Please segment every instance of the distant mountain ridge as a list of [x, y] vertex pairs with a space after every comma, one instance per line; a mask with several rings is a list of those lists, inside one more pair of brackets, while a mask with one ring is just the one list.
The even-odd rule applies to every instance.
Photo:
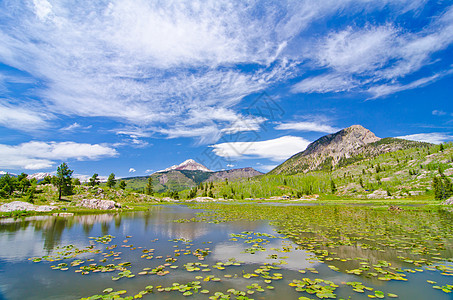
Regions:
[[244, 178], [248, 178], [262, 175], [264, 174], [250, 167], [218, 171], [213, 171], [192, 159], [188, 159], [182, 163], [156, 172], [149, 176], [143, 176], [123, 178], [129, 187], [135, 189], [141, 189], [145, 187], [149, 177], [153, 178], [153, 187], [155, 191], [160, 192], [168, 190], [181, 191], [181, 190], [193, 188], [201, 183], [207, 182], [224, 181], [225, 179], [232, 180]]
[[324, 136], [313, 142], [303, 151], [296, 154], [269, 172], [271, 174], [292, 174], [320, 170], [326, 170], [347, 165], [363, 159], [376, 156], [385, 153], [415, 147], [431, 145], [428, 143], [418, 142], [394, 138], [386, 138], [382, 139], [376, 136], [374, 133], [360, 125], [354, 125], [334, 133]]
[[52, 177], [53, 175], [50, 173], [42, 172], [38, 172], [40, 173], [35, 173], [27, 176], [27, 180], [28, 179], [30, 180], [34, 178], [35, 179], [38, 181], [43, 180], [45, 177], [50, 176]]

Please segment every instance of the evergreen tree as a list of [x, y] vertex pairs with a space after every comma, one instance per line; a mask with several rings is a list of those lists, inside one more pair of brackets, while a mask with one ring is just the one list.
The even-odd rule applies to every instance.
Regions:
[[73, 178], [73, 185], [81, 185], [81, 182], [79, 178]]
[[152, 177], [149, 177], [148, 180], [148, 182], [146, 186], [146, 194], [151, 195], [155, 194], [154, 193], [153, 188], [153, 181]]
[[89, 180], [89, 185], [93, 187], [100, 184], [100, 180], [97, 173], [94, 173], [92, 177]]
[[115, 174], [113, 173], [111, 173], [108, 178], [106, 183], [107, 187], [112, 188], [116, 185], [115, 176]]
[[435, 177], [434, 176], [432, 185], [434, 193], [434, 196], [436, 200], [443, 200], [447, 199], [453, 195], [453, 188], [452, 183], [442, 172], [440, 177]]
[[126, 182], [123, 180], [122, 179], [119, 183], [119, 188], [123, 190], [126, 188]]
[[21, 174], [17, 176], [17, 181], [20, 183], [25, 177], [25, 180], [28, 176], [28, 174], [22, 172]]
[[188, 194], [188, 199], [192, 199], [196, 197], [197, 193], [197, 188], [195, 187], [191, 189], [189, 195]]
[[62, 163], [57, 169], [57, 174], [55, 182], [59, 192], [59, 198], [57, 199], [61, 200], [61, 196], [64, 195], [68, 195], [72, 194], [72, 188], [73, 190], [71, 177], [74, 170], [70, 170], [67, 164], [66, 163]]
[[52, 177], [48, 175], [47, 177], [46, 175], [40, 183], [41, 184], [50, 184], [52, 183], [51, 179], [52, 181]]
[[337, 189], [335, 184], [332, 178], [330, 183], [331, 187], [331, 190], [332, 194], [336, 193]]
[[7, 173], [0, 178], [0, 190], [2, 190], [2, 195], [7, 196], [5, 195], [10, 195], [13, 193], [17, 186], [17, 180], [16, 178], [11, 176]]
[[440, 152], [443, 152], [444, 151], [444, 147], [442, 143], [440, 145]]
[[22, 193], [25, 193], [27, 190], [31, 185], [30, 181], [28, 180], [26, 176], [22, 178], [19, 182], [19, 188]]

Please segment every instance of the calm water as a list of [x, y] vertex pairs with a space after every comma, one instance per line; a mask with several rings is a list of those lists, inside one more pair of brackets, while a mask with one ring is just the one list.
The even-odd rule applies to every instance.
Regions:
[[[398, 294], [400, 299], [452, 299], [451, 295], [435, 289], [425, 281], [430, 280], [437, 281], [438, 285], [453, 284], [453, 277], [441, 275], [439, 271], [427, 271], [406, 274], [408, 281], [383, 281], [331, 270], [323, 263], [317, 262], [311, 253], [304, 250], [297, 250], [292, 241], [279, 238], [269, 238], [264, 252], [244, 253], [250, 244], [244, 243], [244, 239], [232, 240], [230, 234], [238, 234], [244, 231], [250, 231], [278, 235], [267, 221], [249, 222], [245, 221], [216, 224], [202, 223], [177, 223], [172, 220], [192, 218], [197, 211], [183, 206], [155, 206], [149, 212], [76, 216], [64, 218], [58, 217], [32, 217], [21, 220], [6, 219], [0, 220], [0, 299], [76, 299], [102, 293], [103, 289], [111, 287], [115, 290], [127, 290], [127, 295], [135, 295], [148, 285], [170, 287], [175, 281], [182, 284], [196, 280], [196, 276], [214, 275], [222, 280], [218, 282], [200, 280], [203, 289], [209, 289], [210, 295], [196, 294], [188, 298], [206, 299], [218, 291], [225, 292], [231, 288], [244, 291], [253, 283], [268, 286], [261, 277], [243, 278], [243, 273], [250, 273], [267, 263], [285, 261], [280, 270], [273, 270], [284, 275], [282, 280], [272, 280], [271, 285], [276, 289], [256, 293], [248, 297], [256, 299], [295, 299], [309, 294], [298, 292], [288, 285], [293, 279], [320, 278], [332, 281], [341, 286], [335, 291], [337, 298], [368, 299], [367, 295], [354, 292], [344, 282], [359, 281], [369, 287], [385, 292]], [[116, 261], [110, 256], [104, 263], [102, 253], [85, 253], [63, 261], [54, 262], [44, 261], [38, 263], [32, 262], [29, 258], [55, 254], [57, 247], [71, 244], [81, 249], [91, 245], [107, 254], [106, 246], [118, 245], [111, 251], [120, 252]], [[82, 265], [116, 263], [131, 262], [130, 270], [137, 275], [133, 278], [122, 278], [116, 281], [111, 280], [119, 271], [84, 275], [74, 272]], [[213, 268], [208, 272], [188, 272], [182, 265], [191, 262], [200, 262], [211, 266], [230, 259], [244, 262], [239, 266], [228, 266], [224, 271]], [[175, 257], [177, 269], [165, 268], [171, 272], [164, 276], [137, 274], [145, 268], [154, 268], [165, 263], [167, 256]], [[339, 257], [370, 256], [370, 252], [365, 253], [358, 247], [343, 247], [337, 250]], [[187, 298], [177, 291], [146, 294], [143, 299], [178, 299]], [[193, 251], [207, 248], [211, 251], [202, 262], [191, 253], [175, 256], [175, 249], [187, 249]], [[62, 262], [70, 262], [78, 259], [85, 262], [80, 266], [70, 267], [67, 271], [54, 270], [50, 267]], [[400, 253], [375, 251], [373, 261], [384, 260], [391, 262]], [[109, 244], [94, 243], [89, 237], [100, 237], [109, 234], [115, 237]], [[141, 258], [144, 249], [154, 249], [152, 259]], [[314, 267], [318, 273], [301, 274], [298, 270]], [[272, 249], [282, 249], [282, 246], [293, 247], [292, 251], [283, 253]], [[170, 241], [174, 239], [190, 239], [190, 243]], [[273, 254], [280, 258], [275, 260], [268, 257]], [[226, 273], [233, 278], [225, 278]], [[310, 297], [316, 299], [315, 294]]]

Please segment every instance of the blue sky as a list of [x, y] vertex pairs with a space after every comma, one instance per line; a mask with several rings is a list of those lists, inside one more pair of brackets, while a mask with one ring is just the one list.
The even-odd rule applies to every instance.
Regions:
[[393, 0], [389, 1], [346, 0], [342, 1], [154, 1], [134, 0], [100, 1], [2, 0], [0, 6], [0, 170], [18, 173], [52, 172], [64, 160], [79, 175], [99, 174], [105, 176], [113, 172], [119, 177], [145, 175], [192, 158], [215, 170], [250, 166], [262, 171], [268, 171], [321, 136], [355, 124], [361, 124], [380, 137], [402, 137], [439, 143], [453, 140], [453, 6], [450, 1]]

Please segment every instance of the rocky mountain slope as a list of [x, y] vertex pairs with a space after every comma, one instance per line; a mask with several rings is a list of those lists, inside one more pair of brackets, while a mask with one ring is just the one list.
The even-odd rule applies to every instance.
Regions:
[[226, 179], [231, 180], [243, 178], [248, 178], [262, 175], [264, 174], [250, 167], [246, 167], [248, 168], [243, 168], [228, 170], [215, 172], [211, 174], [207, 181], [223, 181]]
[[318, 170], [331, 170], [336, 167], [342, 167], [358, 161], [385, 153], [416, 147], [426, 147], [431, 144], [392, 138], [386, 138], [382, 139], [376, 136], [374, 133], [360, 125], [353, 125], [336, 133], [327, 135], [320, 138], [312, 143], [303, 151], [296, 154], [271, 171], [270, 174], [293, 174]]

